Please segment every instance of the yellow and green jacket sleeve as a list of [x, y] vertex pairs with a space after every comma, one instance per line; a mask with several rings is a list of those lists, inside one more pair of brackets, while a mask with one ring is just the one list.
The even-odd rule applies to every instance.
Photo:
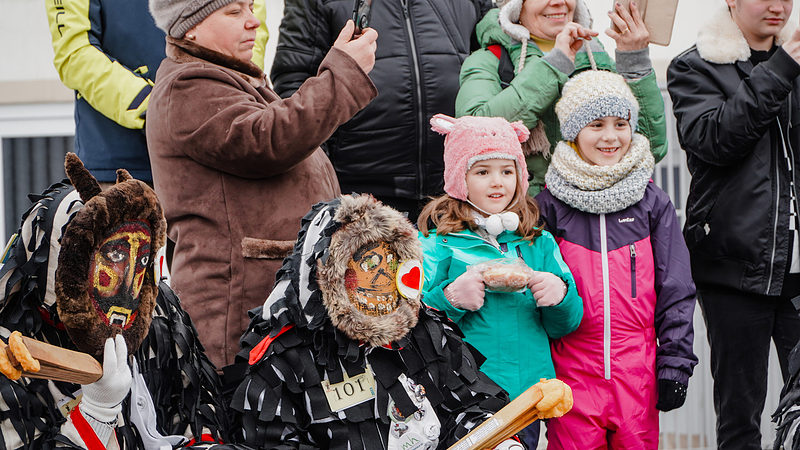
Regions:
[[127, 67], [101, 49], [97, 26], [93, 27], [89, 9], [100, 7], [89, 0], [48, 0], [45, 5], [52, 39], [54, 54], [54, 65], [63, 83], [68, 87], [75, 90], [78, 96], [83, 98], [95, 109], [113, 121], [127, 128], [138, 129], [143, 127], [144, 121], [142, 114], [146, 110], [152, 83], [151, 79], [155, 74], [148, 73], [147, 66], [135, 67]]
[[251, 61], [264, 71], [265, 64], [266, 45], [269, 38], [269, 33], [266, 22], [266, 0], [254, 0], [254, 15], [260, 20], [261, 24], [257, 32]]

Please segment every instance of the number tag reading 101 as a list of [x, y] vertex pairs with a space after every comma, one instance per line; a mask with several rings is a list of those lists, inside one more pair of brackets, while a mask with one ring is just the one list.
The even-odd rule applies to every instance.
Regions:
[[332, 412], [337, 412], [370, 400], [376, 396], [376, 385], [374, 376], [368, 365], [364, 373], [351, 377], [344, 373], [344, 381], [332, 385], [328, 380], [322, 380], [322, 386], [324, 391], [329, 405]]

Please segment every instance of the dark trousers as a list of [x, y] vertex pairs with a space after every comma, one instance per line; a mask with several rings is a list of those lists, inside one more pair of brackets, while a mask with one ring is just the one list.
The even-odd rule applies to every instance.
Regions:
[[537, 447], [540, 435], [541, 420], [537, 420], [521, 430], [517, 435], [529, 450], [535, 450]]
[[774, 340], [784, 381], [789, 377], [787, 366], [788, 355], [800, 338], [800, 317], [787, 296], [763, 296], [715, 286], [698, 286], [699, 301], [707, 329], [711, 352], [711, 372], [714, 380], [713, 397], [717, 421], [717, 441], [719, 449], [761, 449], [760, 420], [766, 397], [769, 350], [770, 340]]

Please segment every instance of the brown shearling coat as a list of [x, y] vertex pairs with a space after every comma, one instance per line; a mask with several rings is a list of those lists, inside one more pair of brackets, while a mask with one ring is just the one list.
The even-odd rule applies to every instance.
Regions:
[[378, 94], [373, 84], [352, 58], [337, 49], [332, 49], [321, 65], [317, 76], [307, 80], [292, 98], [282, 99], [267, 86], [266, 76], [254, 65], [237, 61], [186, 40], [167, 39], [167, 57], [159, 67], [147, 114], [146, 130], [155, 188], [163, 206], [168, 226], [168, 235], [176, 244], [172, 266], [172, 285], [195, 324], [208, 355], [218, 368], [231, 363], [239, 348], [238, 341], [249, 322], [247, 311], [265, 302], [284, 257], [290, 253], [303, 216], [315, 203], [333, 198], [340, 193], [335, 173], [320, 144]]

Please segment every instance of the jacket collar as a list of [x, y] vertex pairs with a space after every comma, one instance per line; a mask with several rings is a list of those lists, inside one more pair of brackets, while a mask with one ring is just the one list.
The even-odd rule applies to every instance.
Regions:
[[250, 61], [244, 62], [234, 58], [201, 46], [187, 39], [177, 39], [167, 36], [166, 53], [167, 57], [179, 63], [196, 62], [209, 62], [226, 68], [235, 71], [248, 81], [248, 83], [257, 88], [267, 86], [267, 80], [266, 75], [260, 68]]
[[[733, 20], [727, 7], [723, 6], [714, 14], [708, 24], [699, 31], [696, 46], [700, 57], [709, 62], [719, 64], [730, 64], [735, 62], [748, 60], [751, 54], [750, 48], [741, 31]], [[784, 26], [776, 40], [776, 44], [780, 45], [791, 37], [791, 30]]]

